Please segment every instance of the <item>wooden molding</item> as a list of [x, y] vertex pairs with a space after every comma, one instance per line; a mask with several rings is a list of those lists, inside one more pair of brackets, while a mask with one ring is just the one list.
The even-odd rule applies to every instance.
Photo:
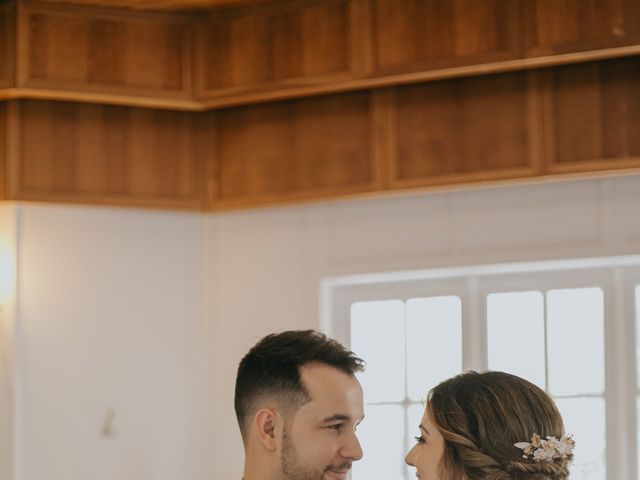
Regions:
[[195, 112], [203, 110], [202, 105], [197, 101], [154, 97], [120, 93], [104, 93], [89, 91], [73, 91], [49, 89], [21, 88], [0, 89], [0, 100], [45, 100], [66, 101], [80, 103], [98, 104], [149, 108], [182, 111], [191, 111]]

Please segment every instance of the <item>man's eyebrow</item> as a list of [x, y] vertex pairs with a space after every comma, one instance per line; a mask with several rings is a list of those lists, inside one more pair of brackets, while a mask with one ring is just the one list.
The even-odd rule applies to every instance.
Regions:
[[324, 418], [322, 421], [325, 422], [338, 421], [338, 420], [342, 421], [346, 420], [350, 420], [351, 418], [350, 416], [343, 414], [335, 414]]
[[[352, 417], [348, 415], [342, 414], [336, 414], [323, 418], [322, 423], [326, 423], [334, 421], [348, 421], [352, 419]], [[364, 419], [365, 415], [361, 415], [363, 416], [357, 421], [357, 424], [361, 423]]]

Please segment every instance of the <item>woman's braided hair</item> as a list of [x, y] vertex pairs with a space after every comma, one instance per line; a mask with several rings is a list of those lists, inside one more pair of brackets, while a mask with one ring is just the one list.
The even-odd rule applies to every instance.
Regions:
[[535, 432], [543, 438], [549, 436], [562, 437], [564, 430], [561, 415], [551, 398], [537, 386], [519, 377], [502, 372], [466, 372], [441, 383], [429, 392], [427, 407], [432, 420], [440, 431], [445, 441], [445, 451], [440, 466], [440, 477], [444, 480], [565, 480], [569, 474], [568, 467], [573, 455], [548, 462], [537, 462], [530, 458], [523, 458], [522, 451], [513, 444], [529, 441]]

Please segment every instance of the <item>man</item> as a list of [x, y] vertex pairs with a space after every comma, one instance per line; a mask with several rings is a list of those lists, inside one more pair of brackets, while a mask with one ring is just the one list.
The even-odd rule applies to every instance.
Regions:
[[363, 418], [363, 391], [354, 373], [363, 370], [364, 362], [336, 341], [316, 331], [304, 330], [268, 335], [257, 343], [240, 362], [236, 380], [235, 407], [245, 450], [244, 480], [345, 480], [353, 462], [362, 458], [362, 450], [355, 433], [356, 427]]

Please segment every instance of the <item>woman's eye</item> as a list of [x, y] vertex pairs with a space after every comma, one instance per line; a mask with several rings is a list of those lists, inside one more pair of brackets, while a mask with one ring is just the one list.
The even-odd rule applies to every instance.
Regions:
[[423, 436], [417, 436], [415, 437], [414, 437], [416, 442], [419, 444], [424, 444], [425, 442]]

